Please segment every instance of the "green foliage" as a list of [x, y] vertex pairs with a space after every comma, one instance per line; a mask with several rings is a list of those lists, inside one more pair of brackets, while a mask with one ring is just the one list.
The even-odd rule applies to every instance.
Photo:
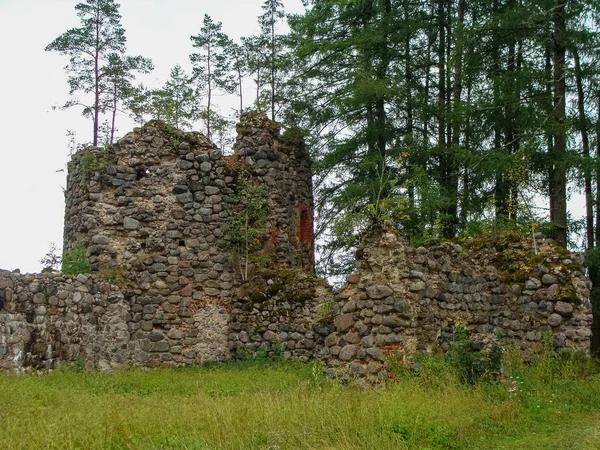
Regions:
[[267, 352], [261, 347], [259, 347], [255, 353], [254, 357], [255, 361], [260, 362], [264, 362], [267, 360], [268, 356]]
[[72, 275], [85, 274], [90, 272], [90, 266], [85, 247], [82, 242], [76, 242], [72, 251], [65, 253], [62, 258], [62, 272], [67, 275]]
[[81, 151], [77, 154], [80, 162], [80, 172], [85, 180], [89, 180], [93, 177], [95, 173], [104, 173], [110, 162], [107, 150], [92, 150], [86, 149]]
[[251, 264], [260, 267], [264, 267], [268, 264], [269, 258], [263, 251], [265, 245], [269, 238], [268, 230], [270, 215], [270, 205], [265, 185], [259, 185], [242, 176], [238, 180], [236, 192], [232, 197], [232, 207], [229, 214], [222, 242], [231, 252], [234, 263], [237, 267], [243, 280], [248, 280]]
[[600, 247], [595, 247], [585, 251], [584, 266], [588, 268], [589, 277], [593, 284], [590, 295], [590, 300], [592, 304], [593, 313], [596, 317], [600, 317]]
[[334, 304], [330, 301], [327, 301], [320, 304], [318, 314], [318, 322], [325, 323], [333, 323], [334, 316], [333, 309]]
[[449, 363], [457, 372], [461, 381], [466, 384], [473, 385], [479, 382], [484, 382], [497, 381], [501, 372], [503, 357], [503, 351], [495, 341], [489, 350], [485, 351], [476, 351], [472, 349], [472, 342], [470, 341], [466, 332], [462, 326], [456, 325], [454, 332], [454, 341], [446, 355], [446, 359]]
[[256, 271], [253, 277], [245, 282], [241, 288], [240, 294], [254, 304], [258, 304], [271, 299], [277, 296], [279, 301], [294, 304], [301, 304], [314, 299], [317, 285], [323, 281], [302, 270], [296, 269], [278, 269], [264, 269]]
[[589, 249], [585, 252], [584, 259], [584, 266], [588, 268], [591, 271], [600, 272], [600, 247], [597, 247]]
[[79, 355], [75, 355], [74, 360], [71, 367], [76, 372], [83, 372], [85, 369], [85, 362], [83, 358]]
[[280, 137], [280, 142], [286, 142], [292, 144], [303, 144], [307, 135], [307, 131], [295, 126], [287, 127]]
[[126, 271], [124, 267], [120, 266], [118, 267], [104, 267], [100, 269], [98, 273], [101, 278], [108, 283], [116, 285], [122, 287], [132, 286], [134, 284], [126, 276]]
[[[591, 203], [598, 161], [590, 152], [597, 130], [598, 26], [588, 17], [598, 17], [599, 2], [572, 1], [559, 11], [566, 15], [566, 28], [557, 39], [554, 28], [558, 15], [554, 8], [543, 2], [344, 2], [325, 0], [306, 2], [305, 12], [289, 17], [295, 72], [288, 85], [289, 105], [284, 114], [286, 123], [309, 130], [308, 140], [315, 163], [319, 228], [326, 228], [328, 246], [321, 254], [319, 265], [346, 267], [347, 254], [357, 241], [335, 226], [342, 216], [355, 215], [369, 205], [379, 205], [377, 198], [402, 198], [409, 220], [400, 222], [398, 228], [420, 245], [432, 245], [464, 233], [472, 235], [484, 221], [534, 221], [538, 213], [544, 221], [563, 221], [565, 214], [558, 206], [567, 203], [562, 177], [570, 169], [569, 187], [582, 191], [585, 175]], [[584, 54], [582, 67], [564, 72], [565, 78], [553, 79], [562, 67], [553, 65], [553, 57], [567, 43], [565, 67], [573, 68], [577, 52]], [[556, 90], [565, 81], [568, 99], [579, 100], [577, 108], [568, 108], [566, 117], [557, 118]], [[553, 198], [552, 218], [540, 204], [539, 195]], [[547, 227], [557, 239], [563, 231], [562, 225]], [[376, 183], [388, 173], [395, 186], [384, 183]]]

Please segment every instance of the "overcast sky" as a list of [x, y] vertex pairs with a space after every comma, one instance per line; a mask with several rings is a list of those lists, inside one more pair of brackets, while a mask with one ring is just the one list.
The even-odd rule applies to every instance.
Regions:
[[[68, 57], [43, 50], [50, 42], [68, 29], [80, 24], [74, 8], [77, 0], [0, 0], [0, 84], [1, 94], [0, 119], [0, 268], [12, 270], [18, 268], [23, 272], [38, 272], [41, 268], [38, 260], [47, 252], [50, 242], [62, 246], [64, 204], [65, 168], [69, 156], [67, 130], [75, 130], [79, 141], [91, 141], [89, 119], [84, 119], [76, 108], [66, 111], [52, 110], [52, 105], [60, 105], [69, 99], [64, 67], [68, 61]], [[223, 24], [223, 31], [234, 39], [258, 33], [257, 16], [261, 14], [262, 0], [120, 0], [122, 23], [126, 31], [128, 54], [145, 56], [153, 59], [155, 70], [144, 82], [159, 87], [168, 77], [171, 68], [178, 63], [189, 70], [189, 55], [192, 51], [190, 36], [198, 33], [205, 13]], [[303, 12], [301, 0], [283, 0], [287, 13]], [[133, 125], [122, 119], [117, 125], [124, 135]]]

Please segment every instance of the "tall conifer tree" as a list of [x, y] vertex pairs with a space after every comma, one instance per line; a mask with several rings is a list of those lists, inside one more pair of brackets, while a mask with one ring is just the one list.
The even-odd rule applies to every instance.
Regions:
[[72, 28], [61, 35], [46, 47], [45, 51], [57, 51], [70, 57], [69, 64], [64, 68], [69, 75], [68, 80], [71, 95], [82, 90], [84, 94], [94, 94], [92, 103], [82, 103], [78, 100], [72, 100], [66, 103], [65, 108], [77, 105], [83, 106], [83, 115], [92, 117], [93, 123], [93, 137], [92, 142], [94, 146], [98, 146], [98, 135], [102, 102], [102, 69], [108, 62], [108, 56], [112, 53], [125, 53], [125, 31], [120, 22], [119, 5], [112, 0], [87, 0], [74, 6], [82, 25], [78, 28]]

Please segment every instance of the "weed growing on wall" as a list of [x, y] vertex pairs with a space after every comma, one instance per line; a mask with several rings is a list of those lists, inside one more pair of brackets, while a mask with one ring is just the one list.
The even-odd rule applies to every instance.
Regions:
[[334, 316], [333, 307], [333, 302], [329, 301], [326, 301], [319, 306], [318, 317], [318, 322], [323, 323], [333, 323]]
[[122, 287], [133, 286], [133, 283], [127, 278], [125, 269], [122, 267], [103, 267], [98, 272], [101, 278], [108, 283]]
[[77, 242], [74, 246], [73, 250], [64, 254], [62, 260], [62, 272], [67, 275], [75, 275], [90, 272], [90, 266], [85, 247], [82, 242]]
[[231, 251], [233, 261], [244, 281], [248, 280], [250, 266], [266, 267], [269, 261], [269, 257], [263, 250], [264, 245], [268, 240], [268, 220], [270, 216], [270, 207], [266, 187], [241, 176], [237, 185], [237, 191], [232, 197], [233, 204], [223, 238], [224, 245]]
[[96, 172], [104, 172], [109, 164], [108, 156], [108, 152], [105, 148], [104, 150], [85, 150], [80, 153], [80, 161], [81, 173], [85, 179], [90, 180]]

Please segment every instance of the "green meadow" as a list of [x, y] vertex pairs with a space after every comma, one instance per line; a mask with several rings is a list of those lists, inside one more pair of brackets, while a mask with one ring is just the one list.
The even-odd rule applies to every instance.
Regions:
[[600, 449], [600, 365], [596, 361], [572, 356], [545, 355], [526, 367], [515, 357], [506, 354], [502, 376], [497, 380], [463, 384], [454, 366], [440, 358], [426, 358], [417, 372], [398, 364], [396, 380], [385, 385], [367, 389], [324, 377], [319, 365], [261, 361], [251, 361], [173, 370], [125, 370], [108, 373], [78, 371], [75, 366], [44, 374], [0, 375], [0, 449], [272, 449]]

